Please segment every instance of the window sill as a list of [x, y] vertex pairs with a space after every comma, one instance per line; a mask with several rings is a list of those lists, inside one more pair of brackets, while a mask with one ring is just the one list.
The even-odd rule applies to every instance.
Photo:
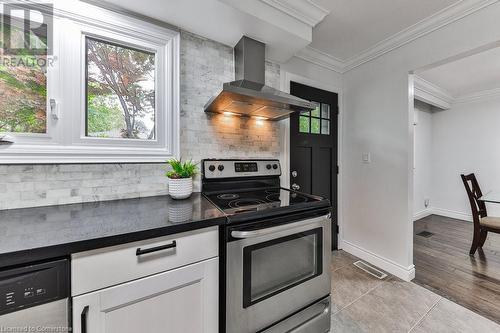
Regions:
[[177, 154], [164, 149], [144, 148], [133, 148], [121, 149], [113, 147], [104, 147], [94, 148], [75, 146], [70, 147], [64, 146], [37, 146], [19, 145], [13, 146], [6, 144], [0, 146], [0, 164], [74, 164], [97, 163], [163, 163], [167, 160], [174, 157], [178, 158]]

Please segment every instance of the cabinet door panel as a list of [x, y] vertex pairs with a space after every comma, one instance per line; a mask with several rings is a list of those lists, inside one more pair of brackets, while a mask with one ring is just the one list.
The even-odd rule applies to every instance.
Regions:
[[[190, 332], [194, 333], [217, 332], [218, 328], [218, 258], [209, 260], [113, 287], [73, 298], [73, 305], [74, 331], [78, 333], [129, 333]], [[81, 332], [81, 313], [86, 306], [90, 307], [86, 318], [87, 326], [87, 332]]]

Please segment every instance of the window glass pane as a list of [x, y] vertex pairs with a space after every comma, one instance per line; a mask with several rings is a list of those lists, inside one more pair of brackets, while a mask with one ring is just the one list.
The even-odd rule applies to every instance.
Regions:
[[311, 119], [311, 133], [315, 134], [319, 134], [320, 132], [320, 119], [312, 118]]
[[329, 135], [330, 133], [330, 121], [328, 120], [322, 120], [321, 125], [321, 134]]
[[309, 133], [309, 117], [300, 116], [299, 121], [299, 132], [304, 133]]
[[310, 112], [308, 111], [301, 111], [300, 114], [304, 116], [310, 116]]
[[328, 104], [324, 104], [324, 102], [321, 106], [322, 118], [326, 119], [330, 119], [330, 105]]
[[316, 107], [315, 109], [311, 111], [311, 116], [316, 117], [320, 117], [320, 111], [321, 105], [320, 103], [316, 103]]
[[9, 25], [4, 21], [2, 34], [0, 40], [0, 132], [27, 133], [46, 133], [47, 79], [47, 66], [48, 62], [46, 25], [42, 26], [36, 35], [32, 32], [25, 34], [23, 29], [24, 21], [11, 18]]
[[151, 140], [155, 139], [155, 54], [90, 38], [87, 38], [87, 121], [86, 127], [87, 137], [120, 138]]

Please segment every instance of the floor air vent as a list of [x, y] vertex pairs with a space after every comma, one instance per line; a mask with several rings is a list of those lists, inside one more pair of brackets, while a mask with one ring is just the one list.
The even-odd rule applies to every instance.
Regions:
[[387, 275], [373, 266], [365, 262], [361, 261], [358, 261], [354, 263], [355, 266], [371, 275], [376, 277], [379, 279], [383, 279], [388, 276]]
[[434, 235], [432, 232], [427, 231], [423, 231], [419, 233], [416, 234], [419, 236], [423, 237], [428, 238]]

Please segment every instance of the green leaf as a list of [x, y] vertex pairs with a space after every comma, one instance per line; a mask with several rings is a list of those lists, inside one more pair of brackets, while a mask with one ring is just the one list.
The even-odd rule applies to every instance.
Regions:
[[171, 166], [172, 170], [167, 173], [167, 177], [172, 178], [190, 178], [195, 176], [198, 172], [198, 164], [193, 162], [192, 160], [184, 162], [180, 159], [179, 160], [175, 159], [171, 159], [166, 163]]

